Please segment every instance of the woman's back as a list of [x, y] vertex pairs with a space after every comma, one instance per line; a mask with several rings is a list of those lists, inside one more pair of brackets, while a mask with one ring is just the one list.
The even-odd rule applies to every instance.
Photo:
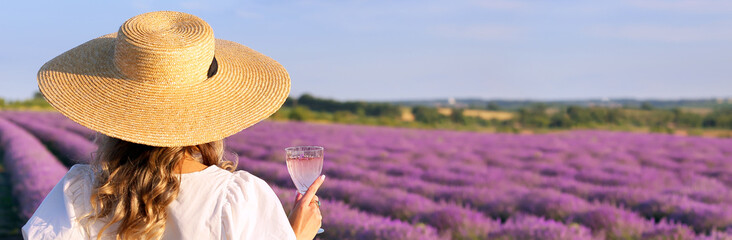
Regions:
[[[168, 218], [162, 239], [295, 239], [295, 235], [279, 200], [270, 187], [261, 179], [245, 171], [230, 172], [213, 165], [201, 171], [181, 174], [180, 190], [178, 196], [167, 208]], [[23, 234], [26, 239], [94, 239], [105, 223], [100, 221], [90, 225], [89, 234], [85, 231], [79, 219], [91, 210], [90, 197], [94, 175], [90, 166], [81, 164], [74, 166], [49, 194], [33, 216], [23, 228]], [[115, 239], [112, 235], [103, 237], [103, 239]]]

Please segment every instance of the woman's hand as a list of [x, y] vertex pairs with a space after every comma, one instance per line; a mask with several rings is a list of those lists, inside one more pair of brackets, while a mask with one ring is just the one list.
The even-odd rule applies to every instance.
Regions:
[[313, 184], [309, 187], [304, 196], [299, 193], [297, 194], [295, 204], [292, 211], [290, 213], [288, 218], [298, 240], [313, 240], [322, 223], [322, 216], [318, 204], [319, 199], [315, 194], [316, 192], [324, 181], [326, 175], [322, 175], [316, 179]]

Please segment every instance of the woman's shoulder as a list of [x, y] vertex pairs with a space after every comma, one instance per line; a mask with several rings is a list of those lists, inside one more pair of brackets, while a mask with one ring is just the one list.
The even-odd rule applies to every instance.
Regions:
[[245, 184], [259, 184], [264, 183], [264, 180], [244, 170], [239, 170], [231, 171], [221, 168], [216, 165], [211, 165], [203, 170], [196, 172], [182, 174], [183, 177], [193, 179], [198, 177], [203, 178], [209, 181], [213, 180], [225, 184], [240, 184], [238, 185]]
[[[44, 199], [33, 215], [22, 228], [23, 235], [28, 239], [78, 239], [85, 235], [79, 227], [78, 219], [90, 210], [90, 205], [89, 201], [93, 179], [93, 172], [91, 166], [84, 164], [78, 164], [71, 167], [61, 180], [53, 188]], [[53, 226], [66, 226], [60, 228]]]
[[64, 179], [71, 178], [75, 179], [78, 178], [92, 178], [93, 176], [93, 170], [90, 164], [74, 164], [69, 170], [65, 176]]
[[[191, 189], [195, 189], [208, 188], [212, 191], [221, 193], [222, 200], [239, 202], [247, 200], [253, 200], [252, 196], [257, 196], [257, 198], [266, 197], [271, 197], [270, 192], [273, 192], [272, 188], [261, 178], [247, 171], [243, 170], [229, 171], [213, 165], [201, 171], [182, 175], [185, 187]], [[211, 188], [212, 185], [216, 187]]]
[[241, 170], [230, 172], [230, 177], [231, 181], [226, 185], [226, 196], [222, 211], [222, 223], [223, 235], [230, 239], [295, 239], [294, 233], [279, 199], [272, 188], [261, 178], [247, 171]]
[[90, 165], [86, 164], [74, 164], [69, 170], [62, 180], [64, 183], [64, 192], [65, 194], [74, 198], [78, 198], [78, 196], [83, 196], [88, 195], [93, 183], [94, 179], [94, 173], [93, 169]]
[[256, 194], [267, 193], [272, 191], [271, 187], [261, 178], [247, 171], [243, 170], [235, 170], [237, 171], [230, 172], [230, 176], [227, 188], [229, 195], [234, 194]]
[[233, 172], [228, 172], [229, 177], [227, 183], [223, 185], [225, 189], [223, 198], [224, 206], [228, 207], [230, 211], [239, 211], [251, 208], [259, 208], [263, 202], [279, 202], [279, 200], [273, 189], [261, 178], [245, 170], [238, 170]]
[[245, 183], [254, 184], [266, 184], [266, 182], [261, 178], [247, 171], [243, 170], [237, 170], [233, 172], [232, 173], [235, 181], [241, 181]]
[[69, 170], [62, 180], [63, 182], [63, 191], [66, 198], [73, 206], [78, 213], [81, 213], [89, 211], [90, 204], [89, 200], [94, 181], [94, 172], [92, 167], [88, 164], [74, 164]]
[[82, 188], [90, 188], [94, 178], [94, 174], [91, 166], [87, 164], [76, 164], [71, 167], [60, 181], [63, 187], [63, 192], [67, 195], [72, 195]]

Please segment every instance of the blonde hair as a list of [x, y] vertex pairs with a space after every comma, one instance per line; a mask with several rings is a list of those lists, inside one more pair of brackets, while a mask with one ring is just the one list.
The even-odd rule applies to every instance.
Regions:
[[[192, 146], [170, 147], [157, 147], [134, 143], [100, 134], [96, 135], [94, 141], [99, 147], [94, 156], [93, 168], [95, 172], [95, 180], [91, 195], [91, 211], [83, 217], [83, 224], [88, 228], [94, 222], [101, 219], [109, 221], [98, 231], [97, 239], [101, 239], [103, 233], [107, 230], [116, 230], [116, 239], [160, 239], [164, 231], [167, 218], [166, 208], [178, 195], [180, 184], [179, 166], [185, 157], [200, 154], [199, 161], [206, 166], [216, 165], [231, 172], [236, 168], [235, 162], [224, 158], [224, 145], [222, 140]], [[119, 224], [116, 229], [110, 229], [115, 223]]]

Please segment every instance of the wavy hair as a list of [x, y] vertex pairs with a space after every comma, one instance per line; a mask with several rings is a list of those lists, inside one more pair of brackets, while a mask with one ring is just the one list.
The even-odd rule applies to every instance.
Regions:
[[[91, 211], [82, 217], [83, 224], [87, 227], [92, 223], [103, 218], [107, 223], [98, 231], [97, 240], [101, 239], [104, 232], [110, 230], [109, 234], [115, 234], [117, 239], [160, 239], [164, 231], [167, 218], [166, 207], [175, 200], [179, 192], [180, 182], [179, 168], [185, 158], [193, 158], [207, 166], [216, 165], [228, 171], [234, 171], [236, 166], [235, 161], [225, 159], [223, 139], [216, 141], [192, 146], [170, 147], [157, 147], [134, 143], [97, 133], [94, 141], [99, 147], [94, 155], [92, 164], [95, 174], [95, 179], [90, 199], [91, 205]], [[117, 224], [116, 229], [110, 227]]]

